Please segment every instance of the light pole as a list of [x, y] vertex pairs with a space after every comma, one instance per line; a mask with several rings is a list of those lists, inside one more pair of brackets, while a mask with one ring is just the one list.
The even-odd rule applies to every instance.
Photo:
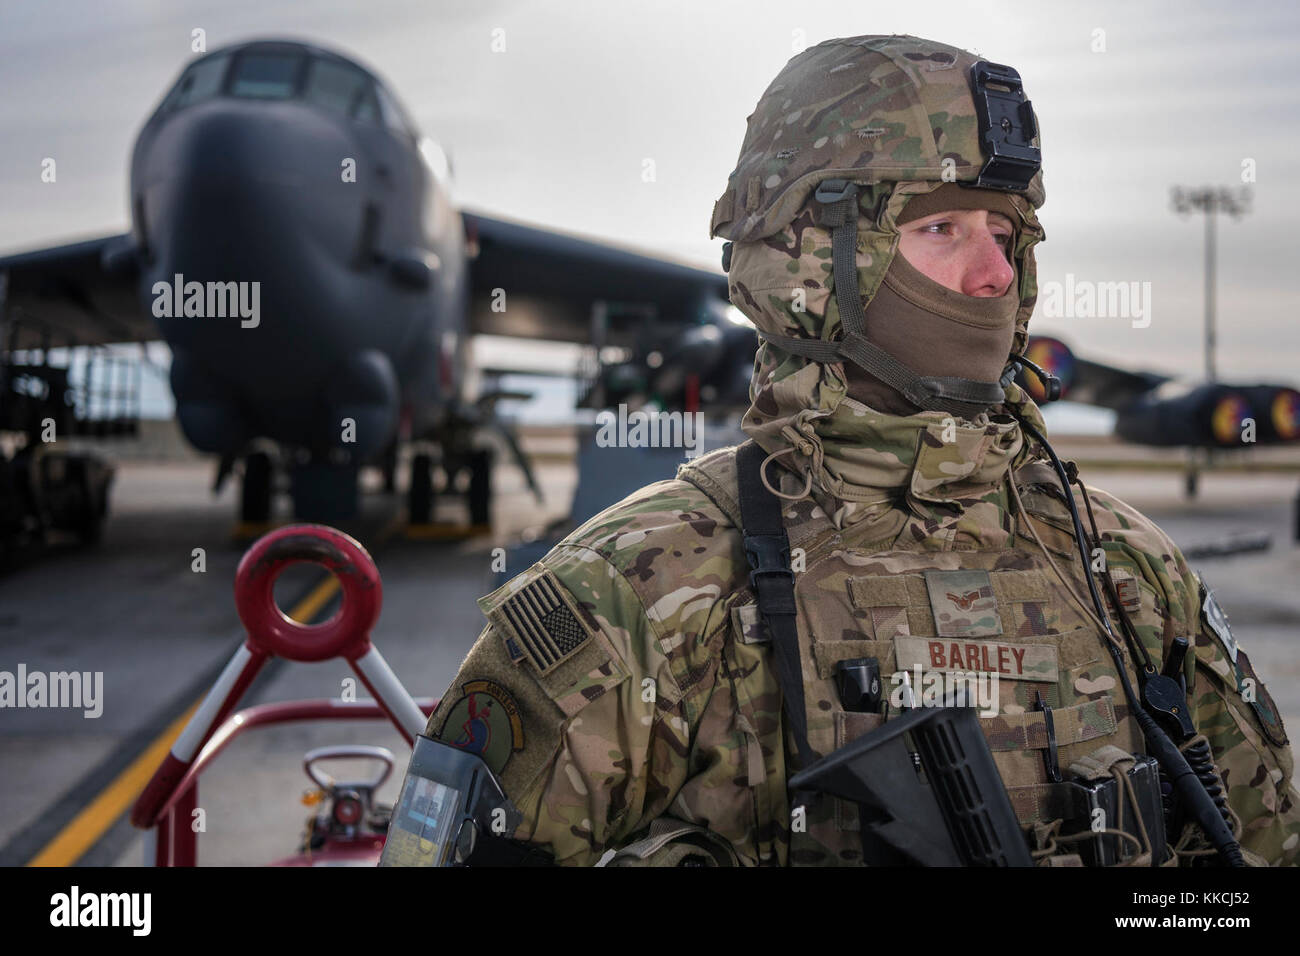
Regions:
[[1205, 213], [1205, 358], [1207, 383], [1216, 380], [1215, 358], [1216, 268], [1216, 236], [1215, 223], [1216, 213], [1222, 211], [1236, 218], [1246, 213], [1251, 201], [1251, 190], [1244, 186], [1235, 192], [1227, 187], [1207, 187], [1187, 188], [1175, 186], [1171, 191], [1171, 201], [1174, 211], [1182, 215], [1197, 210]]
[[[1215, 322], [1216, 304], [1216, 213], [1223, 211], [1236, 218], [1246, 213], [1251, 197], [1250, 188], [1244, 186], [1235, 192], [1226, 187], [1202, 187], [1188, 188], [1176, 186], [1171, 189], [1171, 204], [1175, 212], [1184, 215], [1195, 210], [1205, 213], [1205, 264], [1204, 268], [1205, 338], [1205, 360], [1206, 380], [1211, 383], [1216, 380], [1215, 354], [1216, 340]], [[1188, 468], [1185, 474], [1185, 492], [1188, 498], [1194, 498], [1197, 493], [1199, 473], [1197, 448], [1189, 448]], [[1210, 465], [1212, 453], [1205, 449], [1205, 465]]]

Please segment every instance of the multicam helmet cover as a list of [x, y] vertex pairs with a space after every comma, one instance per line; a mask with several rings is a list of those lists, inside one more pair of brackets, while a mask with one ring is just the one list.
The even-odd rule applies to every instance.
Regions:
[[[764, 93], [750, 117], [739, 160], [713, 210], [709, 234], [730, 239], [730, 300], [766, 335], [835, 342], [845, 335], [834, 293], [831, 232], [821, 224], [824, 208], [814, 193], [827, 179], [858, 183], [856, 257], [858, 293], [864, 305], [874, 297], [899, 245], [896, 217], [913, 194], [929, 192], [947, 181], [982, 186], [993, 147], [971, 70], [982, 58], [952, 46], [908, 36], [866, 36], [825, 41], [792, 58]], [[1045, 237], [1034, 212], [1046, 199], [1038, 164], [1022, 188], [1006, 191], [1020, 216], [1013, 256], [1020, 295], [1012, 352], [1022, 353], [1027, 344], [1027, 325], [1037, 294], [1033, 247]], [[799, 371], [805, 386], [795, 389], [828, 414], [846, 391], [842, 363], [822, 363], [818, 388], [809, 380], [811, 360], [764, 341], [757, 355], [750, 397]], [[1037, 121], [1025, 100], [1019, 133], [1037, 156]], [[1018, 387], [1007, 387], [1007, 401], [1025, 400]], [[777, 406], [792, 405], [790, 395]]]

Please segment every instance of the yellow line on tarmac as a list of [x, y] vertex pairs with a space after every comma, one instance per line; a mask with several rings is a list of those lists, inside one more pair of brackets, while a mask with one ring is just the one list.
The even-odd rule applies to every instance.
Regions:
[[339, 579], [330, 572], [288, 615], [299, 623], [308, 624], [340, 588]]
[[[142, 791], [203, 699], [201, 696], [178, 717], [124, 770], [44, 847], [25, 865], [30, 866], [61, 867], [75, 864], [129, 808]], [[312, 591], [289, 612], [289, 616], [301, 623], [308, 623], [339, 588], [339, 580], [329, 573]]]
[[143, 789], [198, 706], [197, 700], [179, 717], [133, 762], [68, 824], [33, 858], [25, 865], [36, 867], [71, 866], [100, 839], [105, 831], [127, 810]]

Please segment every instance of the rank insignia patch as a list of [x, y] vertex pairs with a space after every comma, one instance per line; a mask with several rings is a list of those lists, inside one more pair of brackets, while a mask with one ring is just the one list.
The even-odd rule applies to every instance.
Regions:
[[1118, 568], [1110, 568], [1109, 572], [1121, 605], [1126, 611], [1137, 613], [1141, 611], [1141, 594], [1136, 577], [1129, 571]]
[[453, 705], [437, 736], [441, 741], [481, 757], [493, 772], [499, 775], [513, 753], [522, 750], [524, 743], [523, 725], [518, 706], [507, 690], [497, 683], [487, 680], [473, 680], [462, 685], [462, 697]]
[[959, 571], [926, 571], [924, 575], [938, 635], [944, 637], [972, 637], [1000, 635], [1003, 631], [988, 572], [981, 570], [963, 570]]
[[517, 664], [526, 657], [544, 676], [579, 650], [592, 637], [592, 632], [552, 573], [548, 571], [518, 590], [497, 608], [495, 619], [503, 624], [503, 637], [509, 657]]

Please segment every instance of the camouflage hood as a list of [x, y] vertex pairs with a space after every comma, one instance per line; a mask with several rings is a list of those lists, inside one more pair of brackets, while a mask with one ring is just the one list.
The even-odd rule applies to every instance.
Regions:
[[[764, 94], [752, 115], [737, 166], [714, 210], [710, 232], [732, 240], [729, 274], [730, 299], [761, 332], [831, 342], [843, 337], [833, 278], [831, 230], [820, 225], [814, 190], [821, 181], [838, 176], [858, 183], [857, 291], [866, 305], [875, 296], [899, 246], [898, 216], [912, 196], [930, 192], [947, 181], [974, 182], [980, 174], [982, 158], [969, 71], [978, 58], [960, 49], [911, 37], [862, 37], [824, 42], [791, 59]], [[1025, 448], [1017, 425], [990, 421], [1004, 410], [996, 407], [969, 420], [934, 411], [905, 417], [884, 415], [848, 399], [844, 362], [821, 363], [762, 341], [757, 352], [743, 430], [770, 453], [785, 452], [778, 460], [840, 501], [868, 501], [910, 480], [924, 432], [955, 438], [945, 423], [956, 427], [955, 457], [947, 467], [966, 471], [968, 479], [999, 479], [972, 458], [992, 427], [999, 431], [999, 473]], [[1040, 172], [1023, 191], [1005, 193], [1019, 214], [1013, 258], [1020, 293], [1012, 351], [1020, 352], [1027, 346], [1027, 326], [1037, 295], [1034, 246], [1045, 237], [1034, 210], [1045, 200]], [[1007, 388], [1007, 402], [1041, 428], [1041, 415], [1027, 395], [1014, 384]]]

